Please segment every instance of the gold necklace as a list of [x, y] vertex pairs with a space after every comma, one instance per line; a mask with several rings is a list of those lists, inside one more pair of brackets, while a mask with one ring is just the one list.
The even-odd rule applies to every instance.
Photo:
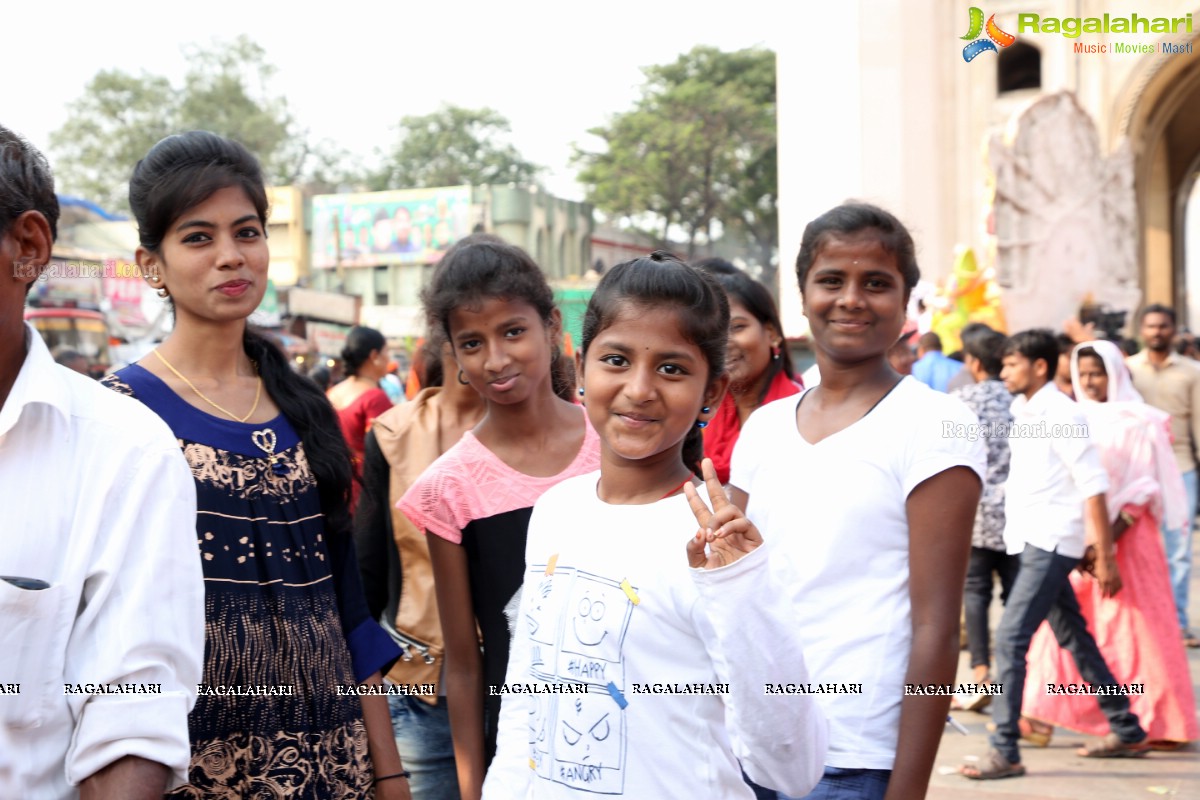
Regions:
[[213, 401], [205, 395], [189, 380], [164, 358], [158, 350], [154, 348], [153, 352], [160, 361], [177, 377], [181, 380], [204, 401], [224, 414], [241, 423], [245, 423], [255, 412], [259, 404], [263, 382], [260, 375], [257, 375], [257, 365], [251, 362], [255, 368], [256, 376], [258, 381], [254, 403], [249, 412], [243, 417], [239, 417]]

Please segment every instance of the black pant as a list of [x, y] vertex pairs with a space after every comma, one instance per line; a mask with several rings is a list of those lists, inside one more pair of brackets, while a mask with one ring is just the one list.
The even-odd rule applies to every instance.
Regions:
[[[1004, 693], [995, 697], [991, 706], [995, 730], [990, 738], [993, 747], [1011, 763], [1019, 763], [1019, 719], [1027, 675], [1027, 653], [1033, 635], [1044, 620], [1048, 623], [1060, 647], [1070, 653], [1083, 680], [1094, 686], [1112, 685], [1116, 683], [1088, 627], [1069, 579], [1080, 558], [1061, 555], [1026, 544], [1018, 575], [996, 633], [997, 677]], [[1123, 743], [1137, 743], [1147, 738], [1136, 715], [1131, 711], [1128, 696], [1101, 694], [1096, 699], [1112, 730]]]
[[1020, 566], [1020, 556], [972, 546], [965, 586], [964, 605], [968, 647], [972, 667], [990, 665], [988, 616], [993, 594], [993, 573], [999, 576], [1001, 587], [1001, 602], [1006, 603]]

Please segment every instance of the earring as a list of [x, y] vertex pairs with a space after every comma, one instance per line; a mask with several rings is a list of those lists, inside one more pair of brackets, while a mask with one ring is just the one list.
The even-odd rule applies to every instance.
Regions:
[[583, 387], [579, 387], [578, 390], [578, 396], [583, 397], [585, 393], [585, 391]]
[[771, 349], [772, 356], [772, 360], [776, 361], [780, 359], [781, 355], [781, 348], [777, 345], [773, 345]]
[[457, 374], [457, 378], [458, 382], [462, 385], [470, 385], [468, 380], [464, 380], [464, 373], [462, 369], [460, 369]]
[[170, 297], [170, 293], [167, 287], [163, 286], [156, 290], [156, 293], [159, 297], [165, 299]]
[[[697, 420], [695, 424], [697, 428], [703, 429], [708, 426], [709, 422], [705, 420]], [[701, 414], [707, 414], [711, 413], [711, 407], [707, 406], [703, 406], [701, 410]]]
[[703, 414], [707, 414], [711, 413], [711, 407], [707, 406], [703, 406], [701, 410], [702, 415]]

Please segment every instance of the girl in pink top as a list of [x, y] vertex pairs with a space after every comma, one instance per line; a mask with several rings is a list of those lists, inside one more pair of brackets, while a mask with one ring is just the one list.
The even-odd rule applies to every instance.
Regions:
[[525, 252], [492, 235], [467, 236], [445, 253], [422, 297], [430, 324], [444, 329], [459, 366], [458, 375], [445, 377], [472, 386], [485, 400], [487, 409], [481, 422], [428, 468], [400, 500], [399, 507], [415, 526], [427, 533], [445, 645], [445, 686], [462, 800], [479, 800], [485, 771], [495, 751], [500, 696], [490, 696], [486, 687], [503, 685], [511, 639], [504, 611], [522, 584], [527, 527], [534, 502], [552, 486], [567, 478], [593, 471], [599, 467], [599, 441], [581, 407], [556, 396], [553, 374], [562, 333], [561, 316], [542, 271]]

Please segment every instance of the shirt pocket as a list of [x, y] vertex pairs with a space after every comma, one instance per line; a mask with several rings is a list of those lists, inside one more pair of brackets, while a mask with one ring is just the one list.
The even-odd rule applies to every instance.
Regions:
[[0, 719], [6, 727], [14, 729], [36, 728], [46, 722], [56, 705], [62, 702], [62, 678], [65, 659], [65, 645], [70, 633], [70, 626], [63, 618], [67, 594], [65, 585], [57, 585], [41, 590], [22, 589], [0, 580], [0, 682], [5, 690], [0, 696]]

